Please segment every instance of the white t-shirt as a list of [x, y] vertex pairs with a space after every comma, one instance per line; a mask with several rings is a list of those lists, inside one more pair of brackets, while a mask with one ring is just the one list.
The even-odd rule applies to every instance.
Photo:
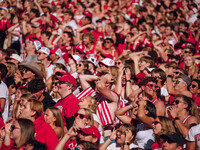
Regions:
[[8, 118], [8, 110], [9, 106], [8, 101], [9, 91], [6, 84], [2, 81], [1, 80], [0, 89], [0, 98], [5, 98], [6, 101], [5, 102], [4, 110], [2, 114], [2, 115], [4, 122], [6, 122]]
[[[115, 142], [111, 144], [107, 147], [107, 150], [120, 150], [121, 147], [117, 147], [116, 142]], [[132, 143], [129, 145], [129, 149], [138, 148], [140, 148], [138, 146]]]
[[53, 69], [56, 67], [52, 64], [51, 64], [47, 67], [45, 67], [46, 75], [46, 80], [53, 75]]
[[161, 90], [161, 96], [169, 96], [167, 89], [164, 87], [162, 87]]
[[102, 124], [99, 118], [96, 114], [93, 114], [93, 117], [94, 121], [98, 122], [99, 124], [98, 129], [101, 135], [100, 141], [101, 144], [104, 143], [104, 137], [102, 135], [103, 135]]
[[197, 125], [191, 128], [190, 129], [186, 137], [186, 139], [187, 141], [196, 142], [196, 147], [197, 145], [196, 149], [200, 149], [200, 124]]
[[76, 34], [76, 30], [77, 32], [78, 27], [75, 21], [73, 20], [71, 20], [71, 21], [65, 24], [64, 25], [63, 27], [65, 28], [67, 26], [71, 26], [73, 30], [75, 36]]

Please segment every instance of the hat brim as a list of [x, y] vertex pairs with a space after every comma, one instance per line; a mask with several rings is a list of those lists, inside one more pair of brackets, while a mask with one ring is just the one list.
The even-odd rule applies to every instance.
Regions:
[[35, 67], [35, 66], [28, 64], [20, 64], [20, 66], [23, 66], [29, 69], [40, 77], [43, 78], [43, 76], [42, 72]]

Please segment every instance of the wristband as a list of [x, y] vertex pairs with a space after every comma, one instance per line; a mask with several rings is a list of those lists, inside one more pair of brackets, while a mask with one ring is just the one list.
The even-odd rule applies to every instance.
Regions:
[[167, 77], [173, 78], [173, 76], [171, 75], [167, 75]]
[[129, 147], [130, 143], [129, 142], [125, 142], [124, 145], [128, 145]]
[[131, 80], [126, 80], [126, 82], [130, 82], [131, 84]]
[[173, 120], [173, 121], [178, 120], [179, 120], [179, 117], [175, 117]]

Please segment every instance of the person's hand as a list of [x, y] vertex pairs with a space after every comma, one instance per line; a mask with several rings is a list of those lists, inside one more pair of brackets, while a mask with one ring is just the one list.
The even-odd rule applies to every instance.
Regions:
[[132, 135], [132, 131], [129, 129], [128, 128], [125, 132], [126, 134], [125, 141], [130, 143], [134, 136]]
[[119, 77], [122, 77], [125, 70], [125, 68], [119, 68], [118, 73]]
[[10, 134], [10, 130], [12, 123], [13, 122], [7, 122], [5, 125], [5, 134]]
[[112, 133], [110, 137], [111, 142], [112, 141], [116, 139], [116, 136], [117, 130], [114, 129], [116, 128], [114, 128]]
[[5, 127], [2, 127], [0, 131], [0, 139], [2, 139], [2, 141], [5, 137]]
[[172, 118], [174, 118], [178, 117], [178, 110], [176, 106], [171, 106], [168, 108], [168, 112], [171, 114]]
[[54, 36], [58, 34], [58, 32], [59, 31], [56, 30], [52, 31], [52, 35], [54, 35]]
[[125, 68], [125, 72], [126, 80], [130, 80], [131, 78], [131, 72], [129, 68]]
[[90, 28], [94, 28], [94, 24], [88, 24], [89, 29]]
[[77, 130], [78, 131], [73, 125], [68, 131], [67, 134], [69, 137], [73, 137], [77, 135], [78, 134]]
[[139, 106], [146, 106], [146, 101], [142, 99], [143, 100], [141, 100], [138, 102]]

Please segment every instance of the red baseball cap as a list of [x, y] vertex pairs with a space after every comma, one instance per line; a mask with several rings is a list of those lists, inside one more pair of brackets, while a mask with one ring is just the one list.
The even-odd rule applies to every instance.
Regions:
[[80, 45], [78, 45], [74, 48], [77, 50], [82, 53], [86, 53], [86, 46], [82, 44]]
[[87, 126], [84, 127], [86, 128], [81, 129], [81, 131], [89, 135], [94, 135], [96, 138], [97, 136], [97, 138], [100, 142], [100, 138], [101, 136], [99, 131], [95, 126], [91, 125], [87, 125]]
[[71, 83], [75, 88], [77, 86], [76, 79], [67, 72], [59, 72], [63, 75], [61, 76], [57, 76], [57, 79], [64, 82], [68, 82]]
[[86, 12], [85, 10], [83, 14], [86, 16], [91, 18], [92, 16], [92, 14], [88, 11], [86, 9]]

